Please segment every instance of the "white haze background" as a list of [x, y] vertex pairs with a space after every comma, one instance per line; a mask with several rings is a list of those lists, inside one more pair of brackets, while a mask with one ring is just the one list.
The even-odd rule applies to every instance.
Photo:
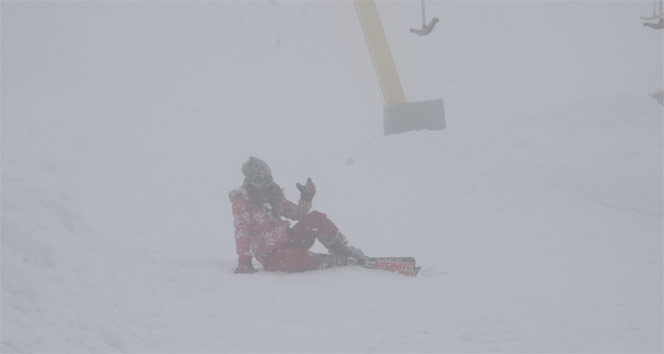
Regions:
[[[651, 1], [507, 2], [427, 1], [427, 15], [441, 18], [431, 35], [419, 38], [408, 31], [421, 23], [419, 1], [378, 2], [378, 7], [408, 101], [444, 98], [447, 129], [382, 137], [382, 97], [352, 2], [1, 2], [2, 119], [2, 261], [1, 348], [3, 352], [662, 352], [662, 173], [663, 153], [662, 106], [647, 95], [662, 89], [663, 32], [643, 27], [638, 17], [651, 15]], [[299, 274], [258, 273], [250, 276], [232, 274], [236, 262], [232, 215], [226, 193], [241, 184], [240, 164], [251, 154], [265, 159], [292, 201], [299, 197], [294, 184], [311, 176], [319, 188], [313, 207], [328, 214], [349, 238], [369, 255], [413, 255], [423, 268], [417, 279], [354, 267]]]

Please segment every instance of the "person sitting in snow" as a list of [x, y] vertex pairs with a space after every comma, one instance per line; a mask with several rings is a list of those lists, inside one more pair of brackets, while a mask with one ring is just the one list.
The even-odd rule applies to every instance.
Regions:
[[[241, 188], [233, 190], [229, 193], [234, 219], [236, 248], [238, 256], [238, 265], [234, 273], [253, 273], [257, 271], [252, 264], [252, 255], [269, 271], [300, 272], [339, 266], [356, 264], [358, 258], [366, 257], [360, 249], [349, 245], [346, 238], [326, 215], [317, 211], [311, 211], [312, 200], [316, 193], [316, 188], [310, 177], [304, 186], [299, 183], [295, 184], [301, 193], [298, 205], [286, 199], [282, 188], [274, 182], [269, 166], [262, 160], [252, 156], [242, 165], [241, 170], [245, 178]], [[329, 254], [320, 254], [309, 251], [317, 239], [328, 249]], [[286, 218], [298, 221], [292, 228]]]

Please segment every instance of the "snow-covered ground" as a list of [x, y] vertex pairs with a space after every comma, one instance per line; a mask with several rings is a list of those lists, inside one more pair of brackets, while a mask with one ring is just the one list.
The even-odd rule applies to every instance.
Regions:
[[[638, 16], [649, 15], [651, 2], [427, 2], [427, 12], [442, 19], [430, 38], [413, 37], [407, 30], [419, 22], [419, 1], [378, 3], [409, 100], [444, 97], [448, 129], [381, 136], [382, 99], [351, 2], [252, 2], [2, 3], [2, 251], [1, 352], [663, 352], [663, 109], [649, 94], [662, 89], [662, 33], [640, 27]], [[240, 165], [250, 154], [266, 159], [289, 198], [298, 199], [295, 184], [311, 176], [319, 189], [313, 207], [328, 214], [356, 246], [371, 255], [412, 255], [423, 268], [417, 278], [351, 267], [299, 274], [233, 275], [236, 262], [232, 215], [226, 194], [241, 183]]]

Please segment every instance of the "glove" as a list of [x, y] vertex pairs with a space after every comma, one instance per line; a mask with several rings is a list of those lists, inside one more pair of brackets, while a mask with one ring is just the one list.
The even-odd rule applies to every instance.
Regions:
[[238, 274], [252, 274], [257, 272], [259, 271], [255, 269], [252, 264], [252, 258], [250, 255], [249, 257], [245, 256], [240, 256], [238, 260], [238, 266], [233, 273]]
[[297, 183], [296, 186], [299, 190], [301, 193], [301, 199], [307, 202], [311, 202], [313, 198], [316, 193], [316, 188], [314, 184], [313, 183], [311, 178], [308, 178], [306, 184], [304, 185]]

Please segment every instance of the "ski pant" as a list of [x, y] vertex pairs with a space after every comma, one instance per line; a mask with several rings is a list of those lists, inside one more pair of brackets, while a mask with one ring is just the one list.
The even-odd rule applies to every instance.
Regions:
[[309, 251], [317, 239], [321, 240], [329, 240], [337, 236], [338, 228], [325, 214], [316, 211], [312, 211], [303, 218], [296, 224], [288, 230], [288, 241], [270, 254], [263, 263], [264, 268], [269, 271], [301, 272], [306, 271], [315, 270], [320, 268], [320, 261], [316, 254]]

